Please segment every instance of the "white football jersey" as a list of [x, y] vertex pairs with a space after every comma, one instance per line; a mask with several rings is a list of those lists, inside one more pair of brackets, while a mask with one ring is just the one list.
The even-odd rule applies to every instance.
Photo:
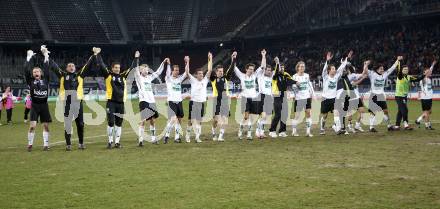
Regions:
[[420, 80], [421, 94], [421, 99], [432, 99], [433, 97], [432, 81], [431, 78], [424, 78], [421, 82]]
[[266, 76], [262, 74], [262, 75], [258, 77], [258, 81], [259, 91], [260, 94], [268, 95], [272, 95], [272, 83], [273, 73], [272, 76]]
[[311, 98], [314, 93], [313, 86], [310, 80], [309, 75], [310, 74], [304, 73], [305, 74], [301, 75], [296, 74], [292, 76], [293, 80], [297, 82], [298, 82], [297, 89], [295, 92], [295, 100], [299, 100]]
[[207, 99], [207, 86], [209, 82], [209, 79], [205, 76], [200, 82], [198, 79], [191, 75], [189, 75], [191, 86], [191, 101], [198, 102], [205, 102]]
[[252, 74], [253, 75], [248, 76], [240, 71], [237, 67], [234, 67], [234, 71], [238, 78], [240, 79], [242, 91], [241, 92], [241, 96], [247, 98], [255, 98], [258, 96], [257, 89], [257, 84], [256, 80], [259, 74], [261, 73], [262, 69], [260, 66], [257, 70], [257, 71]]
[[171, 69], [167, 70], [167, 75], [165, 79], [167, 88], [167, 101], [177, 102], [181, 102], [183, 100], [182, 97], [182, 83], [185, 79], [187, 75], [186, 74], [185, 72], [184, 74], [177, 76], [179, 77], [175, 78], [171, 75]]
[[[140, 75], [139, 68], [139, 67], [136, 68], [135, 77], [136, 84], [138, 89], [139, 99], [139, 101], [144, 101], [150, 103], [155, 103], [155, 99], [153, 89], [153, 85], [152, 81], [159, 77], [159, 76], [162, 72], [164, 67], [164, 64], [162, 63], [156, 72], [150, 74], [145, 77]], [[168, 68], [170, 67], [169, 65]]]

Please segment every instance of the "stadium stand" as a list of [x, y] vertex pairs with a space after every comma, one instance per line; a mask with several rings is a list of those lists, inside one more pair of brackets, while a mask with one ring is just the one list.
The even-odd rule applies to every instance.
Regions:
[[43, 0], [38, 2], [42, 14], [54, 39], [61, 42], [83, 42], [107, 43], [111, 40], [120, 40], [122, 37], [120, 30], [113, 15], [109, 1], [97, 0], [95, 1], [81, 0], [61, 1]]
[[220, 37], [225, 35], [226, 33], [231, 32], [257, 9], [264, 1], [260, 0], [248, 0], [242, 1], [226, 0], [228, 1], [220, 0], [207, 0], [205, 1], [201, 1], [200, 12], [199, 25], [198, 34], [199, 38], [205, 38]]
[[128, 32], [133, 36], [135, 40], [155, 40], [180, 39], [182, 35], [185, 15], [188, 9], [187, 1], [171, 1], [167, 0], [159, 1], [149, 1], [127, 0], [127, 4], [122, 5], [122, 11], [125, 16], [127, 22]]
[[13, 1], [0, 1], [0, 41], [19, 41], [30, 40], [34, 38], [41, 38], [41, 30], [37, 21], [31, 5], [28, 0], [15, 0]]

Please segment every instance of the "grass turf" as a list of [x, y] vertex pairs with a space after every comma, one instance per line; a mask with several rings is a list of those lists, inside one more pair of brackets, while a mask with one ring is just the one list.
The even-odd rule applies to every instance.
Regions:
[[[304, 137], [247, 141], [237, 141], [236, 132], [238, 127], [231, 116], [224, 143], [209, 142], [210, 123], [203, 123], [203, 144], [171, 144], [155, 146], [148, 144], [142, 148], [136, 147], [136, 135], [124, 121], [122, 141], [124, 148], [119, 150], [106, 150], [106, 124], [96, 126], [86, 125], [87, 149], [83, 151], [74, 150], [68, 153], [64, 152], [63, 125], [60, 121], [50, 124], [52, 149], [48, 152], [41, 152], [41, 125], [37, 128], [34, 152], [26, 152], [27, 124], [22, 123], [23, 106], [19, 105], [14, 110], [14, 124], [0, 126], [0, 167], [0, 208], [440, 208], [440, 125], [435, 132], [417, 128], [413, 131], [386, 132], [384, 127], [379, 127], [379, 133], [362, 133], [346, 136], [336, 136], [332, 133], [325, 136], [317, 136], [318, 127], [314, 125], [314, 139]], [[420, 103], [412, 100], [409, 105], [411, 123], [420, 113]], [[432, 119], [439, 122], [440, 116], [438, 109], [440, 102], [434, 102]], [[395, 101], [389, 101], [393, 122], [395, 118]], [[160, 117], [157, 127], [162, 130], [166, 120]]]

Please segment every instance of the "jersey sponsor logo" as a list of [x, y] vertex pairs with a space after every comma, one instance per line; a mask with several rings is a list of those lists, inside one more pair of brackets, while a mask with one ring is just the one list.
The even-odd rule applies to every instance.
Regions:
[[247, 89], [251, 89], [255, 88], [255, 82], [252, 80], [245, 80], [244, 82], [246, 90]]
[[172, 90], [176, 91], [181, 92], [181, 84], [179, 83], [174, 83], [172, 86]]
[[385, 80], [383, 79], [375, 79], [374, 82], [374, 86], [378, 88], [380, 88], [384, 86], [385, 84]]
[[335, 89], [337, 87], [337, 83], [333, 81], [329, 81], [328, 86], [329, 89]]
[[34, 89], [34, 95], [41, 96], [47, 96], [48, 92], [47, 90], [40, 90]]
[[299, 90], [302, 91], [309, 89], [308, 88], [308, 82], [300, 82], [299, 86]]
[[265, 88], [271, 88], [271, 86], [272, 82], [270, 81], [265, 81]]
[[147, 91], [152, 91], [152, 87], [151, 83], [147, 82], [144, 82], [144, 90]]

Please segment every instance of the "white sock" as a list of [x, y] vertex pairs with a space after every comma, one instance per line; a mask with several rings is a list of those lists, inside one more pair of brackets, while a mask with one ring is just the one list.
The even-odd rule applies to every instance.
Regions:
[[120, 139], [122, 130], [122, 127], [116, 126], [115, 129], [115, 143], [120, 143]]
[[312, 133], [311, 132], [312, 118], [306, 118], [306, 133], [308, 134]]
[[219, 132], [219, 135], [222, 136], [224, 135], [224, 130], [225, 132], [224, 128], [221, 128]]
[[155, 136], [156, 132], [156, 130], [154, 125], [150, 125], [150, 132], [151, 136]]
[[297, 124], [297, 123], [296, 119], [292, 119], [292, 128], [296, 130]]
[[373, 129], [375, 124], [375, 116], [371, 116], [369, 120], [370, 125], [370, 129]]
[[409, 125], [407, 121], [404, 121], [404, 127], [408, 127]]
[[355, 124], [355, 128], [360, 128], [361, 127], [361, 123], [360, 122], [356, 122]]
[[35, 134], [34, 132], [28, 132], [28, 145], [33, 145], [34, 138]]
[[240, 127], [239, 127], [242, 132], [246, 123], [247, 125], [247, 121], [246, 120], [242, 120], [240, 123]]
[[200, 125], [196, 125], [195, 127], [195, 131], [196, 139], [200, 139], [199, 138], [201, 134], [201, 126]]
[[341, 128], [341, 124], [339, 116], [334, 116], [334, 121], [336, 129], [336, 131], [339, 131]]
[[324, 117], [320, 117], [320, 128], [321, 130], [325, 130], [325, 121]]
[[112, 127], [108, 126], [107, 130], [108, 136], [108, 142], [111, 143], [113, 142], [113, 133], [114, 127]]
[[187, 126], [186, 132], [186, 136], [189, 137], [190, 137], [191, 133], [191, 132], [193, 128], [192, 126]]
[[180, 137], [179, 133], [180, 134], [181, 127], [180, 124], [176, 123], [178, 124], [175, 124], [175, 139], [179, 139]]
[[252, 124], [250, 120], [247, 121], [248, 129], [248, 133], [250, 136], [252, 129]]
[[170, 133], [172, 129], [173, 125], [172, 121], [168, 121], [168, 122], [165, 129], [165, 136], [168, 137], [169, 137]]
[[138, 132], [139, 138], [139, 142], [142, 142], [143, 140], [144, 130], [144, 126], [139, 126]]
[[214, 128], [212, 125], [211, 132], [213, 136], [216, 135], [216, 131], [215, 126]]
[[389, 127], [391, 126], [390, 121], [388, 115], [384, 115], [384, 120], [386, 123], [388, 128]]
[[43, 131], [43, 136], [44, 146], [49, 146], [49, 132]]
[[418, 117], [417, 122], [421, 122], [423, 119], [423, 115], [422, 115]]

